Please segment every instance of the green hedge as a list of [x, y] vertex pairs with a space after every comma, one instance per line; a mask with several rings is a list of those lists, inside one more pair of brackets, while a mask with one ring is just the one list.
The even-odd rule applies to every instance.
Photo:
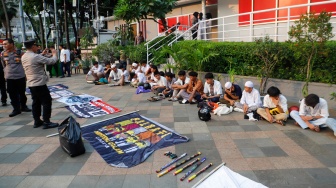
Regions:
[[[192, 46], [193, 48], [198, 47], [201, 45], [211, 45], [211, 51], [219, 54], [218, 56], [210, 58], [209, 62], [203, 64], [202, 71], [207, 72], [228, 73], [230, 69], [230, 61], [231, 63], [231, 68], [235, 69], [236, 75], [253, 76], [260, 76], [260, 69], [265, 64], [255, 55], [255, 51], [258, 45], [254, 42], [215, 42], [193, 41], [182, 41], [175, 44], [180, 49], [186, 49]], [[280, 42], [279, 49], [283, 51], [282, 56], [283, 56], [282, 61], [275, 66], [275, 69], [271, 77], [275, 78], [302, 81], [304, 81], [306, 77], [305, 67], [307, 63], [305, 58], [300, 54], [295, 51], [295, 43], [285, 42]], [[320, 49], [315, 59], [315, 62], [313, 66], [313, 72], [311, 80], [313, 82], [318, 82], [336, 84], [336, 41], [328, 41], [323, 49]]]

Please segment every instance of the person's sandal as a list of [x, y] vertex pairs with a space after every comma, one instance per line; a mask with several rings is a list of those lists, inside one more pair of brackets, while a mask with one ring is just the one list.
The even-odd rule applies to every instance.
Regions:
[[279, 125], [285, 126], [286, 124], [286, 122], [281, 120], [277, 120], [276, 123], [281, 124]]

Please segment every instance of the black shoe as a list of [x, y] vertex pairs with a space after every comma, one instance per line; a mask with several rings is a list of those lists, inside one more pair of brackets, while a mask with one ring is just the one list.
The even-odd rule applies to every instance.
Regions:
[[7, 103], [6, 102], [2, 102], [2, 106], [7, 106]]
[[66, 76], [62, 76], [59, 78], [64, 78]]
[[60, 125], [58, 123], [54, 123], [50, 122], [48, 123], [44, 122], [43, 125], [43, 129], [46, 129], [58, 127]]
[[26, 105], [25, 107], [22, 107], [21, 110], [23, 112], [31, 112], [33, 110], [29, 109]]
[[66, 76], [69, 77], [71, 77], [71, 75]]
[[9, 114], [9, 117], [13, 117], [19, 114], [21, 114], [21, 112], [19, 111], [14, 111], [16, 110], [12, 111], [13, 112]]
[[39, 121], [34, 121], [34, 125], [33, 128], [37, 128], [43, 125], [44, 122], [41, 120], [37, 120]]
[[244, 119], [249, 119], [249, 115], [248, 117], [245, 113], [244, 115]]

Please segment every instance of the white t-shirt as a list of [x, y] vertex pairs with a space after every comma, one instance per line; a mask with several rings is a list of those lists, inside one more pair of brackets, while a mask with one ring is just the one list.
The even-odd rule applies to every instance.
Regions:
[[[279, 96], [279, 104], [281, 108], [282, 108], [284, 112], [287, 112], [288, 108], [287, 101], [286, 97], [281, 94]], [[272, 100], [269, 95], [266, 95], [264, 98], [263, 105], [264, 107], [269, 108], [276, 108], [276, 106], [272, 101]]]
[[132, 69], [132, 73], [133, 72], [136, 74], [140, 72], [141, 68], [142, 67], [138, 66], [137, 67]]
[[155, 80], [158, 86], [163, 86], [168, 87], [166, 78], [162, 76], [160, 76], [160, 80], [157, 80], [155, 77]]
[[113, 80], [120, 80], [121, 79], [123, 75], [123, 71], [121, 69], [117, 69], [117, 72], [113, 72], [115, 71], [111, 70], [109, 77], [113, 78]]
[[141, 70], [145, 75], [146, 73], [150, 68], [150, 65], [148, 64], [144, 65], [146, 66], [141, 66]]
[[[70, 51], [67, 49], [62, 49], [60, 55], [60, 61], [62, 62], [70, 62]], [[64, 55], [66, 55], [66, 61], [64, 59]]]
[[146, 83], [147, 80], [145, 74], [140, 72], [138, 74], [137, 72], [137, 77], [138, 75], [137, 79], [139, 83]]
[[[223, 90], [220, 82], [216, 80], [214, 80], [214, 95], [218, 95], [222, 96], [223, 94]], [[204, 88], [204, 93], [206, 94], [210, 94], [210, 84], [209, 84], [206, 82], [205, 81]]]
[[98, 65], [97, 69], [94, 65], [92, 68], [91, 68], [87, 75], [91, 75], [93, 73], [98, 73], [99, 72], [104, 73], [104, 69], [102, 65]]
[[314, 108], [310, 107], [305, 104], [305, 99], [302, 99], [300, 103], [299, 115], [306, 116], [308, 115], [313, 116], [322, 116], [326, 118], [328, 118], [329, 114], [328, 109], [328, 105], [325, 99], [321, 98], [319, 98], [319, 102]]
[[123, 73], [125, 82], [129, 82], [129, 71], [128, 70], [124, 70], [124, 72]]
[[260, 107], [261, 105], [261, 103], [259, 91], [254, 88], [253, 88], [251, 92], [252, 93], [249, 93], [244, 90], [242, 94], [242, 97], [240, 101], [241, 104], [246, 104], [249, 106], [247, 107], [256, 106]]
[[184, 85], [189, 83], [190, 82], [190, 78], [188, 77], [186, 77], [185, 80], [184, 84], [183, 81], [180, 79], [179, 79], [175, 82], [173, 83], [175, 84]]

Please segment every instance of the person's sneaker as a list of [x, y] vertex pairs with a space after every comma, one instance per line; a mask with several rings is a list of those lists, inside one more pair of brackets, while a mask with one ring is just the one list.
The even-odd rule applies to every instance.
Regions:
[[41, 120], [37, 120], [39, 121], [34, 121], [34, 125], [33, 128], [37, 128], [43, 125], [44, 122]]
[[237, 107], [233, 109], [234, 111], [239, 112], [244, 112], [243, 109], [237, 108]]
[[48, 123], [44, 122], [43, 125], [43, 129], [46, 129], [58, 127], [60, 125], [58, 123], [54, 123], [50, 122]]
[[188, 100], [184, 99], [178, 102], [181, 104], [188, 104], [190, 102]]
[[7, 106], [7, 103], [6, 102], [2, 102], [2, 106]]
[[21, 110], [23, 112], [31, 112], [33, 110], [29, 109], [26, 105], [25, 107], [22, 107]]
[[21, 114], [21, 112], [19, 111], [14, 111], [16, 110], [12, 111], [13, 112], [9, 114], [9, 117], [13, 117], [19, 114]]

